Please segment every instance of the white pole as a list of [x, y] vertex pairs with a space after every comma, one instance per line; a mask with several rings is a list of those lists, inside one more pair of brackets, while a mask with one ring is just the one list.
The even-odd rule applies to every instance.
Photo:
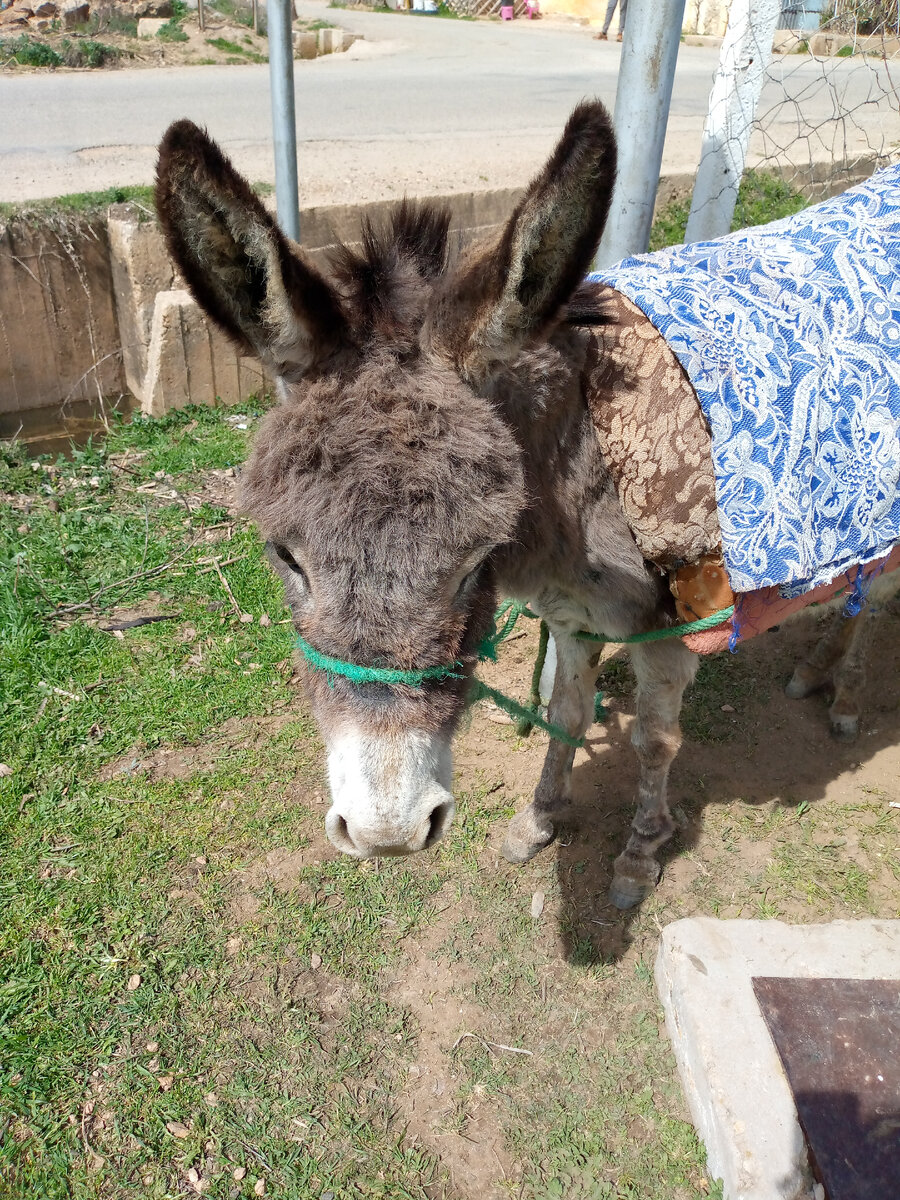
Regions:
[[700, 163], [697, 174], [685, 239], [687, 243], [719, 237], [730, 230], [758, 103], [767, 69], [771, 61], [774, 35], [783, 0], [732, 0], [728, 23], [720, 54], [719, 64], [710, 97], [708, 114], [704, 128]]
[[283, 231], [295, 241], [300, 240], [294, 87], [294, 65], [291, 23], [293, 0], [267, 0], [267, 23], [276, 184], [276, 196], [278, 219]]
[[645, 252], [648, 247], [685, 5], [685, 0], [629, 0], [620, 63], [614, 117], [618, 146], [618, 173], [609, 217], [595, 261], [597, 269], [613, 264], [629, 254]]

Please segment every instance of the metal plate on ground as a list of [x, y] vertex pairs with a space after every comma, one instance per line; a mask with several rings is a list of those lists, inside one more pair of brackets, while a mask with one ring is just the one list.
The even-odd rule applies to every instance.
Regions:
[[776, 978], [753, 977], [754, 991], [784, 1066], [816, 1172], [825, 1189], [827, 1200], [892, 1200], [900, 1195], [900, 982], [891, 980]]

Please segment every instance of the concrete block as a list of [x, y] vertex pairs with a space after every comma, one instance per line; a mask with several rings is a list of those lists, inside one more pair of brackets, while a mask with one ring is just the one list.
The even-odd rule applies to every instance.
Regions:
[[156, 221], [146, 219], [146, 214], [132, 204], [122, 204], [110, 207], [107, 224], [110, 250], [113, 289], [123, 356], [123, 363], [126, 385], [138, 400], [142, 399], [145, 380], [154, 309], [157, 293], [173, 289], [175, 272], [167, 252], [161, 231]]
[[155, 38], [162, 27], [168, 23], [166, 19], [145, 17], [138, 20], [137, 25], [137, 34], [139, 38]]
[[341, 51], [343, 44], [343, 31], [339, 29], [331, 28], [317, 30], [318, 46], [318, 54], [323, 55]]
[[775, 921], [723, 921], [691, 917], [664, 928], [654, 973], [692, 1119], [707, 1149], [710, 1176], [723, 1180], [725, 1200], [811, 1200], [814, 1195], [806, 1148], [786, 1076], [750, 985], [753, 976], [900, 979], [900, 921], [839, 921], [819, 926], [791, 926]]
[[146, 376], [140, 395], [142, 412], [156, 417], [189, 404], [212, 405], [216, 403], [233, 404], [265, 390], [270, 384], [259, 363], [252, 359], [241, 357], [228, 338], [208, 322], [187, 289], [173, 289], [157, 294], [153, 313]]
[[316, 59], [318, 52], [318, 40], [315, 32], [294, 31], [293, 35], [294, 57], [298, 59], [305, 60]]

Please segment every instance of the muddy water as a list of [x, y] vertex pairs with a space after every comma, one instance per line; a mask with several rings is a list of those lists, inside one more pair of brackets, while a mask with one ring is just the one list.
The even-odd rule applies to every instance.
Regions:
[[137, 402], [129, 395], [122, 395], [101, 405], [98, 401], [70, 403], [60, 406], [0, 414], [0, 440], [17, 440], [26, 446], [30, 455], [70, 455], [73, 447], [84, 446], [90, 438], [104, 438], [111, 417], [115, 414], [127, 415], [136, 409]]

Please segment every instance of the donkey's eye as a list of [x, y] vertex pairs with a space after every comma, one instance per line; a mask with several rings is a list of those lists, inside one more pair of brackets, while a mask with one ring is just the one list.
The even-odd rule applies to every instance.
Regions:
[[293, 573], [294, 573], [305, 587], [309, 586], [308, 579], [304, 570], [297, 562], [286, 547], [274, 543], [270, 543], [270, 547], [279, 560]]

